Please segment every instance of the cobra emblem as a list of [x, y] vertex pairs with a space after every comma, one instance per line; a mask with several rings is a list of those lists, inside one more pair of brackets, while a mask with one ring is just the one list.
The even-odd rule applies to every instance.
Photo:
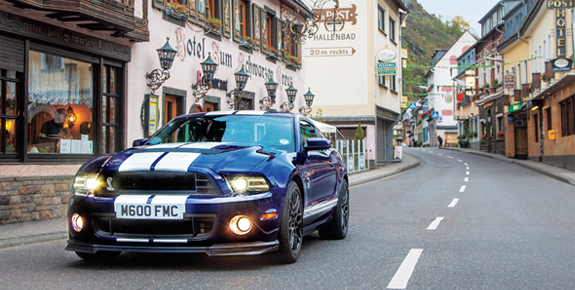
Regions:
[[114, 191], [115, 189], [113, 187], [112, 183], [113, 179], [112, 177], [108, 177], [106, 180], [108, 187], [106, 189], [109, 191]]

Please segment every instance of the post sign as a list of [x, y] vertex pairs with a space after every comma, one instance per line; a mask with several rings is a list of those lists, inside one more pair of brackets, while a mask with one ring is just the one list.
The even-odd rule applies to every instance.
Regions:
[[377, 73], [378, 76], [393, 75], [397, 75], [397, 71], [395, 69], [393, 70], [378, 70]]
[[432, 118], [436, 119], [439, 118], [439, 112], [437, 111], [433, 111], [432, 114]]
[[410, 102], [410, 104], [409, 109], [414, 110], [417, 108], [417, 103], [415, 102]]

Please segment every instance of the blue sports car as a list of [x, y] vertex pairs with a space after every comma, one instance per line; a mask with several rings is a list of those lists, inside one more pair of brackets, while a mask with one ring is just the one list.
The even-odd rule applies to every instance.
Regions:
[[304, 235], [318, 230], [320, 237], [328, 239], [343, 239], [347, 236], [349, 221], [349, 196], [347, 171], [340, 155], [321, 134], [312, 121], [302, 116], [286, 113], [255, 111], [232, 111], [190, 114], [173, 119], [150, 138], [134, 141], [133, 147], [118, 153], [95, 157], [84, 164], [76, 175], [69, 207], [69, 238], [66, 249], [85, 259], [114, 258], [121, 252], [190, 253], [205, 253], [211, 256], [234, 255], [254, 255], [273, 252], [282, 263], [293, 263], [298, 259]]

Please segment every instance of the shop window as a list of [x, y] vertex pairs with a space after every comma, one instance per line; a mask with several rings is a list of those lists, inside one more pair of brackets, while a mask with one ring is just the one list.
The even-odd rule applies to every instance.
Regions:
[[120, 77], [119, 75], [120, 69], [116, 67], [106, 65], [104, 68], [104, 73], [102, 78], [103, 84], [102, 102], [101, 111], [102, 118], [101, 137], [102, 142], [101, 145], [101, 153], [112, 153], [118, 150], [118, 135], [120, 124], [118, 110], [120, 99], [120, 93], [118, 84]]
[[535, 114], [533, 117], [534, 123], [535, 138], [535, 141], [536, 143], [539, 142], [539, 128], [540, 124], [539, 119], [539, 114]]
[[93, 106], [93, 65], [89, 63], [35, 51], [29, 51], [29, 74], [28, 95], [29, 103], [27, 107], [28, 121], [28, 140], [27, 149], [28, 153], [85, 154], [94, 154], [93, 133], [85, 127], [91, 128], [93, 120], [92, 116]]
[[552, 123], [551, 108], [548, 108], [545, 110], [547, 118], [546, 121], [546, 125], [545, 127], [547, 131], [552, 130]]
[[566, 136], [575, 135], [575, 97], [572, 96], [565, 100], [560, 103], [561, 111], [561, 126], [562, 136]]
[[21, 90], [21, 74], [12, 70], [0, 69], [0, 143], [0, 154], [3, 155], [6, 153], [18, 153], [17, 138], [18, 129], [21, 125], [19, 116], [18, 115], [18, 108], [21, 107], [18, 96]]

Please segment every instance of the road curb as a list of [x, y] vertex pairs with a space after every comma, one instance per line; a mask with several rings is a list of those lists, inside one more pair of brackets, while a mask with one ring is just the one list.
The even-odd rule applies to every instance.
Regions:
[[27, 236], [12, 238], [8, 239], [0, 240], [0, 249], [12, 247], [37, 243], [66, 239], [68, 238], [68, 231], [59, 231], [61, 232], [39, 234]]
[[395, 175], [400, 173], [414, 168], [419, 166], [421, 164], [420, 160], [414, 157], [413, 157], [416, 161], [412, 164], [402, 167], [399, 168], [390, 172], [369, 178], [364, 179], [352, 182], [350, 182], [350, 187], [356, 186], [365, 183], [381, 179], [387, 177]]

